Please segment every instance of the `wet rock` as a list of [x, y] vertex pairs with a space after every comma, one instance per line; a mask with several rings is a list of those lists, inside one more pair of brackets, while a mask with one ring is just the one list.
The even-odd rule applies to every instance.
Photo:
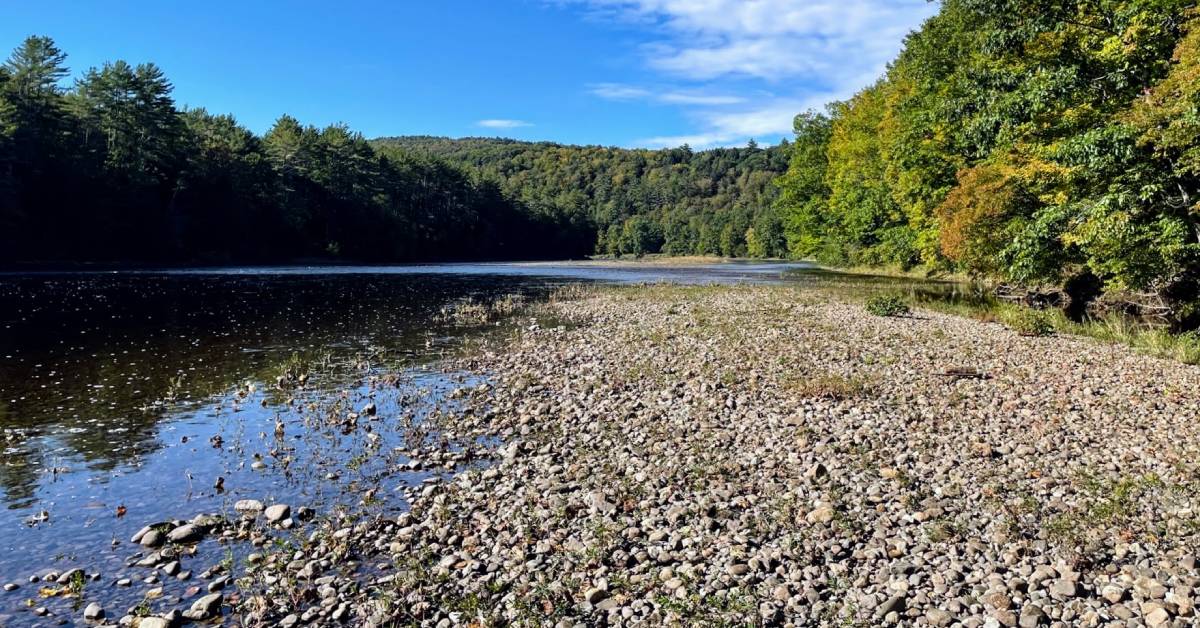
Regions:
[[105, 615], [104, 609], [97, 603], [94, 602], [87, 605], [84, 610], [83, 615], [85, 620], [94, 621], [103, 619]]
[[161, 532], [156, 529], [151, 529], [140, 537], [139, 544], [143, 546], [152, 548], [160, 546], [164, 543], [165, 539]]
[[237, 501], [234, 505], [234, 510], [240, 513], [251, 513], [256, 514], [264, 509], [263, 503], [261, 501], [253, 499], [245, 499]]
[[194, 621], [200, 621], [216, 615], [218, 613], [223, 601], [223, 596], [219, 593], [211, 593], [200, 598], [194, 602], [188, 610], [182, 613], [183, 616]]
[[[68, 584], [74, 580], [78, 579], [82, 580], [84, 577], [84, 572], [82, 568], [73, 568], [56, 576], [53, 581], [59, 584]], [[46, 580], [50, 580], [50, 578], [46, 578]]]
[[275, 504], [266, 508], [264, 514], [267, 521], [273, 523], [281, 522], [289, 517], [291, 512], [290, 506], [283, 504]]
[[167, 536], [168, 540], [175, 543], [190, 543], [198, 541], [204, 537], [204, 531], [200, 526], [188, 523], [174, 528]]

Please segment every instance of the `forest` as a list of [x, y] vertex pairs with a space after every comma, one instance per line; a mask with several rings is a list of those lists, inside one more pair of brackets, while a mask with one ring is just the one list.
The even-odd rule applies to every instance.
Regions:
[[883, 77], [848, 100], [797, 116], [788, 172], [781, 180], [777, 207], [784, 222], [790, 255], [838, 265], [890, 266], [938, 272], [954, 272], [1025, 287], [1065, 287], [1069, 298], [1100, 298], [1137, 308], [1167, 308], [1177, 320], [1196, 322], [1200, 266], [1200, 15], [1190, 0], [1092, 0], [1077, 2], [1030, 0], [944, 0], [939, 13], [911, 35]]
[[478, 140], [457, 143], [429, 138], [371, 141], [342, 124], [317, 128], [284, 114], [260, 137], [230, 116], [176, 106], [171, 83], [158, 66], [117, 61], [87, 70], [68, 87], [67, 56], [47, 37], [27, 38], [0, 67], [0, 263], [113, 262], [162, 264], [347, 260], [371, 262], [582, 257], [596, 251], [639, 255], [652, 252], [775, 255], [784, 253], [782, 223], [774, 217], [772, 180], [787, 168], [782, 148], [749, 148], [694, 153], [686, 149], [644, 151]]
[[782, 223], [773, 204], [778, 192], [774, 182], [788, 167], [789, 142], [761, 149], [753, 140], [745, 148], [721, 148], [694, 152], [687, 146], [663, 150], [629, 149], [522, 142], [513, 140], [480, 138], [397, 137], [376, 139], [373, 144], [440, 159], [464, 168], [498, 184], [506, 195], [539, 215], [570, 216], [575, 223], [592, 224], [597, 254], [717, 255], [731, 257], [785, 257], [788, 252]]
[[558, 215], [534, 214], [503, 196], [497, 186], [443, 162], [373, 148], [363, 136], [340, 124], [317, 129], [284, 114], [263, 137], [250, 132], [231, 116], [175, 106], [170, 82], [158, 66], [118, 61], [88, 70], [67, 89], [66, 55], [47, 37], [28, 37], [0, 68], [0, 262], [218, 263], [236, 261], [275, 262], [302, 259], [376, 261], [573, 256], [585, 253], [593, 235], [585, 226], [566, 223]]

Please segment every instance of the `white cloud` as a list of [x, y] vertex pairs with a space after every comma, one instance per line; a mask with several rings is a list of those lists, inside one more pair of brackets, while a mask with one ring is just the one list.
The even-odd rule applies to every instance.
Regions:
[[838, 82], [835, 72], [857, 77], [869, 70], [877, 72], [898, 52], [903, 36], [936, 10], [936, 5], [925, 0], [571, 0], [601, 11], [603, 15], [622, 17], [653, 25], [661, 34], [663, 39], [645, 50], [650, 66], [682, 77], [703, 80], [734, 74], [774, 81], [796, 77], [826, 79], [830, 85]]
[[533, 126], [532, 123], [520, 120], [508, 119], [486, 119], [476, 122], [477, 126], [492, 129], [510, 129]]
[[658, 100], [664, 103], [684, 105], [702, 105], [713, 106], [730, 105], [742, 103], [746, 101], [745, 97], [725, 95], [684, 92], [669, 92], [661, 95]]
[[694, 148], [741, 145], [751, 138], [776, 137], [791, 134], [794, 116], [802, 111], [821, 108], [827, 101], [837, 99], [823, 93], [804, 99], [774, 99], [763, 102], [756, 107], [732, 111], [720, 111], [704, 110], [691, 114], [703, 130], [697, 133], [677, 136], [660, 136], [637, 140], [637, 145], [659, 148], [677, 147], [686, 144]]
[[648, 90], [631, 86], [614, 83], [601, 83], [590, 86], [589, 90], [592, 94], [605, 99], [618, 101], [637, 100], [648, 98], [652, 95]]
[[711, 93], [695, 90], [674, 90], [652, 89], [617, 83], [599, 83], [589, 86], [589, 92], [604, 99], [616, 101], [631, 101], [642, 100], [667, 104], [684, 105], [699, 105], [716, 106], [738, 104], [747, 101], [744, 97], [725, 94]]
[[[664, 91], [609, 83], [591, 93], [614, 100], [639, 100], [682, 106], [698, 131], [678, 136], [647, 138], [640, 143], [653, 146], [676, 146], [683, 143], [698, 147], [738, 144], [749, 138], [789, 135], [794, 115], [808, 109], [819, 109], [827, 102], [846, 98], [876, 79], [901, 49], [904, 37], [938, 9], [937, 3], [923, 0], [555, 0], [560, 3], [584, 5], [599, 17], [633, 23], [652, 32], [654, 42], [641, 47], [646, 65], [678, 88]], [[747, 85], [756, 90], [753, 99], [730, 94], [746, 94]]]

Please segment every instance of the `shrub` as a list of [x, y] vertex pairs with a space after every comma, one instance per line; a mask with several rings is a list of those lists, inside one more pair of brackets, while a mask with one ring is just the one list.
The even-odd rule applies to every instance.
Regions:
[[1020, 335], [1033, 337], [1050, 335], [1055, 330], [1051, 315], [1046, 311], [1027, 308], [1021, 308], [1006, 317], [1005, 323]]
[[904, 299], [895, 295], [876, 295], [867, 300], [866, 307], [867, 311], [872, 314], [883, 317], [901, 316], [909, 313], [910, 307]]

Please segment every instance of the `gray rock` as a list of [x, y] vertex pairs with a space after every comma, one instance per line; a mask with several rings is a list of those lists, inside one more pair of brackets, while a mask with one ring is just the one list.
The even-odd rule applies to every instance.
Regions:
[[183, 614], [190, 619], [205, 619], [214, 616], [219, 610], [223, 601], [223, 595], [219, 593], [211, 593], [196, 600], [191, 606], [189, 610]]
[[103, 608], [97, 603], [93, 602], [86, 607], [83, 614], [85, 619], [93, 621], [103, 619], [105, 612]]
[[142, 535], [140, 539], [139, 544], [145, 547], [159, 547], [164, 541], [164, 536], [156, 529], [152, 529]]
[[168, 540], [175, 543], [189, 543], [197, 541], [203, 538], [204, 532], [202, 528], [196, 525], [188, 523], [177, 527], [168, 534]]
[[930, 608], [925, 613], [925, 618], [932, 626], [948, 626], [954, 617], [948, 611], [936, 608]]
[[264, 515], [268, 522], [274, 523], [279, 522], [289, 517], [291, 510], [289, 506], [285, 504], [275, 504], [265, 509]]
[[1057, 579], [1050, 584], [1049, 588], [1049, 592], [1052, 597], [1058, 600], [1065, 600], [1073, 598], [1077, 596], [1079, 592], [1079, 586], [1077, 582], [1064, 579]]
[[130, 542], [133, 543], [140, 543], [141, 538], [147, 533], [152, 530], [154, 525], [160, 525], [158, 524], [144, 526], [140, 529], [131, 537]]
[[251, 499], [238, 500], [234, 505], [234, 510], [243, 513], [256, 513], [262, 511], [264, 508], [262, 501]]
[[1047, 622], [1047, 617], [1042, 608], [1034, 604], [1026, 604], [1021, 611], [1019, 622], [1020, 628], [1035, 628], [1040, 625]]
[[898, 613], [904, 611], [906, 598], [903, 594], [897, 594], [889, 598], [875, 610], [875, 616], [879, 618], [885, 617], [889, 614], [894, 612]]

